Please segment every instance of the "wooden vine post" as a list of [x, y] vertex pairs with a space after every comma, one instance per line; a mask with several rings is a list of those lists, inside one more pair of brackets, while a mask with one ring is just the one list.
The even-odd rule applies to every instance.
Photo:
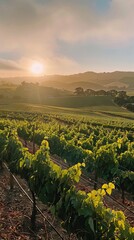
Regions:
[[33, 203], [32, 211], [31, 220], [31, 226], [32, 230], [35, 230], [36, 228], [36, 216], [37, 212], [36, 205], [36, 199], [35, 194], [30, 188], [31, 191]]
[[14, 186], [14, 179], [12, 173], [10, 171], [10, 181], [9, 179], [10, 183], [10, 190], [13, 190]]

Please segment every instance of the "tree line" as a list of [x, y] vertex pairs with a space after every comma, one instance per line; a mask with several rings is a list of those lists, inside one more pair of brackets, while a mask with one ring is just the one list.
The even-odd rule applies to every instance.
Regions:
[[85, 90], [81, 87], [77, 87], [74, 92], [75, 96], [112, 96], [114, 100], [115, 103], [122, 107], [124, 107], [128, 109], [130, 111], [134, 112], [134, 96], [128, 96], [126, 92], [127, 91], [120, 91], [114, 90], [116, 89], [106, 91], [104, 90], [96, 90], [96, 91], [92, 89], [85, 89]]
[[102, 89], [101, 90], [85, 89], [85, 90], [81, 87], [77, 87], [74, 92], [75, 95], [78, 96], [104, 96], [104, 95], [108, 96], [112, 96], [114, 97], [118, 95], [122, 97], [125, 97], [126, 95], [126, 91], [118, 91], [113, 89], [111, 90], [106, 91]]

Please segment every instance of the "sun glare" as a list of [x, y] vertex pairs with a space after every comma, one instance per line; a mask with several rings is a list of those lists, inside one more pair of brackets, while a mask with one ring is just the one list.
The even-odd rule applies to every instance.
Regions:
[[31, 65], [30, 69], [31, 73], [35, 75], [41, 75], [45, 72], [45, 68], [43, 64], [39, 62], [35, 62]]

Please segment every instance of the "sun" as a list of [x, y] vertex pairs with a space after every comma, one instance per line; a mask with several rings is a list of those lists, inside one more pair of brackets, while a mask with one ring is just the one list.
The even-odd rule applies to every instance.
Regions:
[[30, 68], [30, 72], [35, 75], [41, 75], [45, 72], [45, 68], [44, 64], [43, 64], [40, 62], [34, 62], [31, 66]]

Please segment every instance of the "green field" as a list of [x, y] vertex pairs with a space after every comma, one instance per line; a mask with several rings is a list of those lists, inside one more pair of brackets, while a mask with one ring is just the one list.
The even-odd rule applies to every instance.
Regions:
[[[36, 101], [34, 102], [33, 100], [31, 101], [27, 99], [24, 101], [23, 102], [27, 103], [31, 103], [47, 105], [52, 106], [72, 108], [90, 107], [103, 106], [112, 107], [110, 106], [114, 107], [115, 105], [111, 97], [107, 96], [89, 96], [85, 97], [81, 96], [69, 96], [67, 97], [53, 97], [44, 98], [43, 101]], [[18, 102], [22, 103], [22, 100], [18, 99], [19, 100], [7, 98], [2, 100], [1, 99], [1, 104], [9, 104]]]
[[15, 111], [20, 112], [18, 111], [45, 113], [56, 113], [74, 115], [79, 115], [92, 118], [105, 119], [113, 119], [134, 120], [134, 113], [130, 112], [125, 109], [118, 106], [114, 104], [111, 98], [106, 96], [91, 96], [89, 97], [70, 97], [47, 99], [47, 103], [45, 104], [39, 104], [15, 102], [15, 101], [8, 99], [5, 100], [7, 101], [0, 102], [0, 111]]
[[90, 96], [86, 97], [80, 96], [75, 97], [77, 96], [74, 96], [70, 97], [48, 98], [44, 100], [44, 104], [49, 105], [61, 107], [76, 108], [83, 107], [100, 106], [114, 106], [114, 104], [111, 97], [105, 96]]

